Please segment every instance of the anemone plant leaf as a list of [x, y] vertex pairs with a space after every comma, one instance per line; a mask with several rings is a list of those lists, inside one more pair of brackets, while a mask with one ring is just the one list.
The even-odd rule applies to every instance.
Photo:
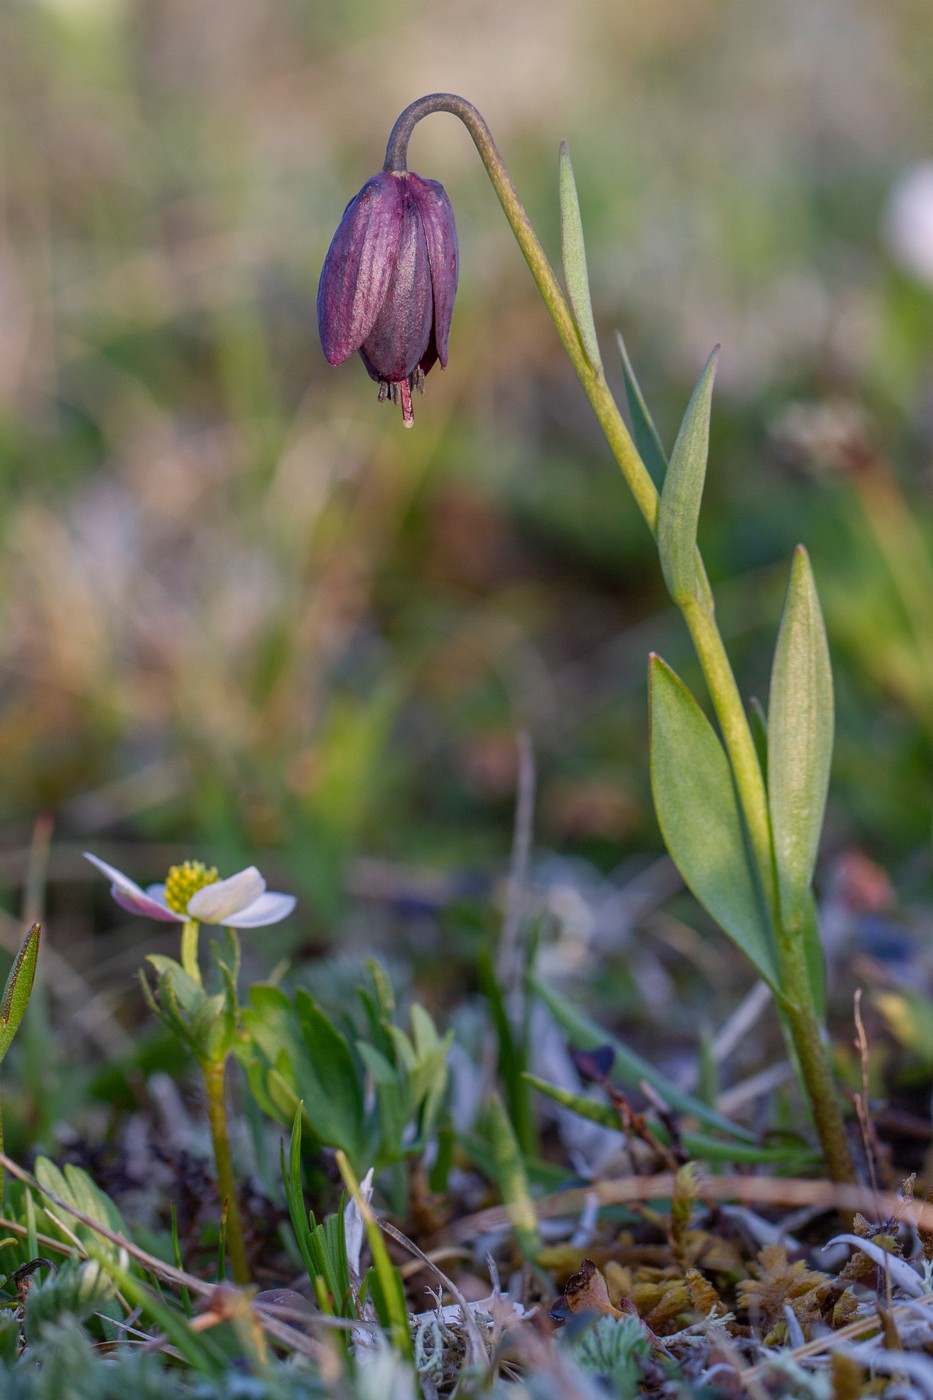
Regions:
[[10, 970], [0, 1006], [0, 1061], [5, 1054], [23, 1018], [33, 988], [41, 931], [39, 923], [34, 923], [27, 933]]
[[601, 369], [601, 359], [595, 327], [588, 277], [581, 212], [567, 142], [563, 141], [560, 146], [559, 169], [559, 189], [561, 224], [562, 257], [565, 281], [579, 336], [588, 360], [593, 369]]
[[807, 551], [800, 545], [795, 553], [772, 669], [768, 718], [768, 793], [782, 915], [791, 928], [803, 929], [807, 921], [807, 907], [825, 809], [833, 744], [834, 725], [832, 676], [824, 623]]
[[308, 994], [299, 990], [293, 1003], [279, 988], [257, 983], [250, 989], [249, 1004], [242, 1012], [242, 1023], [251, 1043], [269, 1065], [264, 1088], [279, 1112], [291, 1123], [297, 1099], [303, 1100], [306, 1117], [321, 1142], [346, 1150], [354, 1164], [364, 1162], [371, 1148], [361, 1076], [346, 1038]]
[[655, 485], [660, 489], [663, 484], [668, 468], [668, 459], [632, 366], [622, 334], [617, 330], [616, 339], [622, 365], [626, 396], [631, 422], [632, 434], [639, 453]]
[[[36, 1179], [45, 1192], [50, 1192], [91, 1219], [100, 1223], [114, 1233], [126, 1234], [126, 1225], [116, 1204], [93, 1180], [85, 1170], [73, 1164], [66, 1164], [63, 1170], [41, 1155], [36, 1161], [34, 1168]], [[118, 1259], [120, 1252], [119, 1246], [99, 1235], [89, 1226], [66, 1218], [67, 1225], [85, 1245], [91, 1240], [95, 1240], [101, 1252], [109, 1259]], [[48, 1207], [56, 1236], [65, 1233], [52, 1216], [57, 1216], [58, 1208], [51, 1203]]]
[[687, 886], [773, 989], [779, 987], [779, 976], [770, 928], [756, 884], [737, 803], [730, 767], [722, 744], [686, 686], [658, 656], [652, 656], [650, 666], [650, 765], [655, 808], [665, 843]]
[[719, 351], [718, 345], [711, 354], [695, 386], [673, 448], [660, 499], [658, 521], [658, 546], [664, 578], [672, 598], [680, 605], [695, 594], [697, 576], [696, 544], [699, 516], [707, 465], [712, 391]]

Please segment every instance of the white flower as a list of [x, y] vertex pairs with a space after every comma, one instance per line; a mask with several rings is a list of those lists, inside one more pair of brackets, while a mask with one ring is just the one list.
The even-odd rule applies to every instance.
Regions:
[[[226, 879], [218, 880], [216, 872], [194, 861], [171, 868], [167, 882], [142, 888], [119, 870], [86, 851], [85, 857], [111, 881], [111, 893], [116, 902], [128, 911], [168, 922], [195, 921], [241, 929], [271, 925], [289, 916], [295, 907], [296, 897], [282, 893], [266, 891], [266, 881], [254, 865]], [[195, 891], [188, 897], [186, 891], [193, 886]]]
[[933, 287], [933, 161], [925, 161], [908, 168], [899, 178], [889, 196], [883, 224], [884, 237], [892, 254], [904, 269], [926, 284]]

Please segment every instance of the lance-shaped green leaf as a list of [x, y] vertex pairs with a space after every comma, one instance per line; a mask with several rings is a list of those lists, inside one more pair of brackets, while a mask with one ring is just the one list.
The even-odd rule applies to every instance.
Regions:
[[[680, 1134], [681, 1141], [691, 1157], [712, 1162], [727, 1161], [738, 1163], [768, 1163], [778, 1165], [812, 1166], [819, 1158], [802, 1143], [790, 1140], [786, 1143], [761, 1146], [750, 1142], [725, 1141], [683, 1129]], [[526, 1072], [523, 1077], [530, 1085], [555, 1102], [586, 1119], [612, 1131], [622, 1131], [618, 1112], [611, 1105], [565, 1087], [556, 1085]], [[664, 1123], [651, 1121], [651, 1131], [662, 1143], [670, 1142], [670, 1132]]]
[[601, 369], [601, 358], [595, 328], [588, 277], [582, 222], [574, 177], [567, 144], [564, 140], [560, 146], [559, 169], [559, 189], [561, 225], [562, 257], [565, 281], [579, 336], [592, 369]]
[[714, 1129], [744, 1141], [754, 1141], [754, 1134], [716, 1111], [697, 1097], [679, 1088], [649, 1061], [630, 1048], [532, 972], [527, 975], [528, 990], [542, 1001], [572, 1044], [583, 1049], [593, 1049], [605, 1045], [610, 1046], [614, 1054], [612, 1081], [638, 1088], [642, 1080], [651, 1085], [668, 1106], [678, 1113], [690, 1115]]
[[0, 1061], [5, 1054], [23, 1018], [33, 987], [41, 932], [40, 925], [35, 922], [27, 933], [10, 970], [0, 1005]]
[[751, 865], [729, 764], [721, 742], [686, 686], [658, 656], [652, 656], [650, 666], [650, 767], [655, 808], [667, 848], [688, 887], [703, 906], [742, 951], [772, 988], [777, 989], [779, 978], [772, 937]]
[[772, 669], [768, 719], [768, 793], [782, 913], [789, 927], [801, 929], [806, 925], [807, 905], [823, 820], [830, 771], [834, 726], [832, 675], [824, 623], [808, 556], [802, 545], [795, 553]]
[[652, 417], [637, 380], [621, 332], [617, 331], [616, 337], [622, 365], [626, 397], [630, 413], [633, 438], [643, 462], [656, 486], [661, 489], [668, 469], [668, 460]]
[[696, 559], [697, 531], [707, 464], [712, 390], [719, 353], [718, 345], [711, 354], [692, 394], [673, 448], [660, 499], [658, 521], [658, 546], [665, 582], [675, 603], [682, 604], [694, 596], [697, 570]]

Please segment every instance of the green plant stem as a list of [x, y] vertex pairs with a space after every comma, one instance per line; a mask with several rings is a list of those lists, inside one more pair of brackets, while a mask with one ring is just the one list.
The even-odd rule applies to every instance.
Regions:
[[222, 1204], [226, 1204], [226, 1238], [234, 1281], [241, 1285], [249, 1284], [251, 1276], [246, 1254], [242, 1223], [237, 1195], [228, 1135], [225, 1093], [225, 1062], [208, 1061], [201, 1064], [205, 1081], [209, 1122], [215, 1158], [219, 1193]]
[[[855, 1180], [840, 1109], [823, 1043], [804, 958], [802, 939], [783, 927], [778, 895], [766, 789], [748, 718], [715, 618], [713, 602], [703, 564], [698, 552], [697, 590], [681, 608], [702, 668], [728, 754], [764, 896], [774, 924], [787, 1019], [828, 1168], [835, 1181]], [[654, 538], [657, 534], [659, 495], [598, 364], [593, 365], [586, 354], [570, 308], [544, 250], [517, 195], [512, 179], [483, 117], [473, 105], [455, 94], [437, 93], [417, 100], [401, 113], [388, 139], [384, 169], [398, 174], [407, 170], [407, 147], [416, 122], [433, 112], [446, 111], [458, 117], [467, 127], [565, 349], [635, 501]]]
[[199, 921], [189, 919], [183, 924], [181, 940], [181, 964], [184, 971], [200, 986], [202, 981], [198, 957], [199, 927]]

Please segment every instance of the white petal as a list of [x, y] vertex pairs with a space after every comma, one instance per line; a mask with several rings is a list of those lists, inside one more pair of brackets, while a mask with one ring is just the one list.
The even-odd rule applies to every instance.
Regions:
[[163, 900], [159, 901], [116, 868], [90, 853], [85, 852], [85, 857], [111, 881], [111, 893], [116, 902], [123, 908], [131, 912], [152, 917], [159, 920], [173, 922], [182, 921], [179, 915], [168, 909]]
[[194, 894], [188, 902], [188, 914], [190, 918], [212, 924], [230, 924], [231, 917], [255, 902], [266, 890], [266, 882], [256, 867], [252, 866], [226, 879], [205, 886]]
[[929, 286], [933, 286], [933, 161], [928, 160], [912, 166], [901, 175], [890, 194], [884, 219], [883, 232], [893, 256], [904, 268]]
[[244, 909], [224, 920], [228, 927], [242, 929], [263, 926], [279, 922], [291, 914], [297, 902], [294, 896], [276, 892], [268, 892], [263, 894]]
[[[365, 1228], [363, 1218], [355, 1199], [351, 1199], [346, 1206], [344, 1213], [344, 1230], [347, 1261], [352, 1281], [358, 1283], [361, 1276], [361, 1253]], [[373, 1195], [373, 1184], [374, 1168], [370, 1168], [360, 1183], [360, 1195], [368, 1206]]]

